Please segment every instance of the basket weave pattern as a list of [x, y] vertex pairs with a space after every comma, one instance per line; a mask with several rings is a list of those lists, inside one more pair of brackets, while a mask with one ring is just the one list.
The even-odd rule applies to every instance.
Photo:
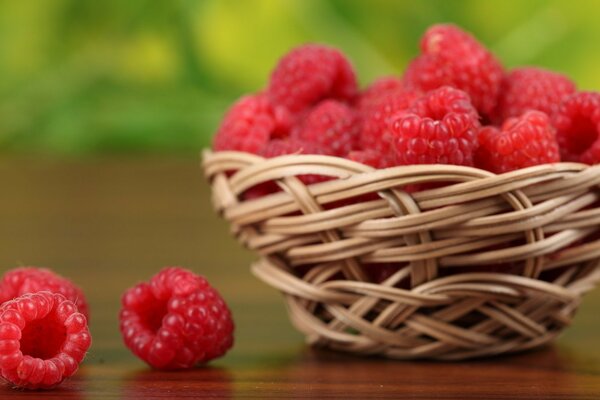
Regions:
[[[405, 166], [379, 170], [341, 158], [312, 155], [293, 155], [267, 159], [243, 152], [204, 152], [203, 168], [212, 185], [214, 207], [229, 223], [240, 243], [261, 255], [251, 268], [256, 276], [283, 293], [292, 322], [312, 344], [359, 354], [374, 354], [403, 359], [463, 359], [524, 350], [547, 343], [569, 325], [584, 293], [592, 289], [600, 278], [600, 167], [571, 163], [538, 166], [500, 175], [473, 168], [443, 165]], [[283, 190], [254, 200], [243, 201], [243, 193], [250, 188], [273, 180]], [[375, 283], [368, 270], [386, 262], [401, 266], [383, 282]], [[298, 176], [309, 174], [324, 175], [334, 179], [306, 186]], [[433, 188], [411, 193], [402, 189], [420, 184]]]

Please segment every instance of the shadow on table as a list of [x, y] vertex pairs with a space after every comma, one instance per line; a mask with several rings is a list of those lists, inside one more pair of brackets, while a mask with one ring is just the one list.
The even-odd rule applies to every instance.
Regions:
[[281, 382], [293, 382], [305, 397], [322, 398], [343, 395], [347, 398], [359, 398], [370, 391], [374, 398], [408, 396], [412, 399], [430, 398], [434, 395], [441, 395], [445, 399], [475, 399], [496, 397], [513, 399], [562, 397], [573, 399], [593, 398], [594, 393], [588, 392], [597, 376], [589, 375], [583, 367], [584, 360], [565, 353], [556, 347], [547, 347], [540, 350], [515, 355], [460, 362], [406, 361], [390, 360], [372, 357], [360, 357], [323, 350], [307, 349], [294, 361], [283, 367], [277, 380]]
[[58, 387], [51, 390], [27, 390], [15, 388], [4, 382], [0, 383], [0, 399], [24, 398], [33, 399], [51, 398], [55, 399], [76, 400], [85, 400], [88, 398], [82, 389], [80, 383], [74, 380], [65, 382]]
[[231, 375], [227, 369], [212, 367], [203, 367], [189, 370], [175, 371], [139, 370], [124, 376], [121, 383], [121, 399], [129, 399], [176, 398], [184, 397], [201, 398], [216, 398], [227, 399], [232, 398]]

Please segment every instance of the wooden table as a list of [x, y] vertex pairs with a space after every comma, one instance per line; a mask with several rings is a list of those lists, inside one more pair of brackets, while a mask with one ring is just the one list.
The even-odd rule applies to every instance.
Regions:
[[[600, 290], [588, 295], [575, 323], [553, 347], [515, 356], [463, 363], [402, 362], [359, 358], [306, 348], [301, 337], [289, 324], [280, 295], [253, 277], [247, 269], [253, 255], [241, 249], [229, 234], [225, 223], [217, 218], [210, 208], [208, 188], [203, 179], [196, 160], [148, 159], [73, 160], [60, 162], [45, 160], [4, 158], [0, 160], [0, 265], [3, 270], [19, 265], [44, 265], [72, 278], [84, 288], [92, 307], [93, 347], [79, 373], [55, 391], [43, 393], [43, 397], [83, 399], [163, 399], [180, 397], [197, 398], [311, 398], [508, 399], [600, 399]], [[228, 355], [207, 367], [185, 372], [160, 372], [150, 370], [121, 344], [117, 319], [120, 294], [136, 281], [146, 279], [164, 265], [183, 265], [205, 275], [221, 292], [232, 307], [237, 327], [235, 347]], [[0, 398], [26, 397], [42, 398], [42, 394], [15, 391], [7, 387], [0, 387]]]

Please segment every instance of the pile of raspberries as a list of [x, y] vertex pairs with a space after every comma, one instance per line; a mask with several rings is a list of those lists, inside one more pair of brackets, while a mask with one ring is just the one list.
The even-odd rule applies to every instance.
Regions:
[[420, 53], [408, 66], [403, 75], [380, 78], [363, 90], [359, 90], [353, 66], [340, 51], [323, 45], [309, 44], [293, 49], [280, 60], [272, 73], [266, 89], [239, 99], [227, 112], [215, 136], [213, 145], [214, 151], [239, 151], [257, 154], [268, 158], [288, 154], [318, 154], [342, 157], [378, 168], [418, 164], [450, 164], [476, 167], [496, 173], [503, 173], [535, 165], [564, 161], [591, 164], [600, 163], [600, 93], [577, 90], [575, 83], [563, 74], [535, 67], [524, 67], [507, 71], [496, 57], [470, 34], [453, 25], [441, 24], [430, 27], [421, 39]]
[[[46, 268], [20, 267], [7, 271], [0, 279], [0, 376], [15, 388], [34, 389], [52, 389], [76, 373], [93, 341], [88, 327], [89, 307], [83, 291], [71, 281]], [[140, 283], [127, 290], [122, 297], [122, 307], [119, 315], [120, 329], [125, 345], [137, 356], [154, 368], [167, 370], [186, 369], [222, 356], [232, 347], [234, 325], [230, 311], [219, 293], [202, 277], [182, 267], [165, 267], [147, 282]]]

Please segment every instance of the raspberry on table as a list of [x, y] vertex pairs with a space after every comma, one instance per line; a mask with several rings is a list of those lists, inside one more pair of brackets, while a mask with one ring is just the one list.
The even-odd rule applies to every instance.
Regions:
[[493, 54], [489, 51], [470, 34], [451, 24], [439, 24], [429, 28], [421, 39], [421, 54], [411, 62], [406, 71], [404, 77], [406, 83], [424, 91], [429, 91], [447, 85], [455, 87], [468, 93], [474, 105], [481, 115], [489, 116], [495, 107], [500, 90], [501, 82], [503, 75], [503, 67]]
[[30, 267], [18, 267], [5, 272], [0, 281], [0, 304], [19, 296], [29, 293], [33, 293], [45, 290], [55, 293], [60, 293], [77, 305], [79, 311], [89, 320], [89, 307], [83, 292], [79, 287], [69, 280], [61, 276], [46, 268]]
[[336, 49], [327, 46], [315, 44], [307, 44], [293, 49], [281, 59], [272, 73], [268, 87], [267, 93], [273, 104], [283, 105], [293, 114], [297, 114], [311, 107], [324, 99], [334, 99], [342, 101], [352, 101], [357, 93], [357, 82], [353, 67], [344, 55]]
[[503, 78], [500, 95], [493, 119], [500, 124], [506, 119], [512, 117], [518, 117], [526, 111], [535, 110], [544, 112], [549, 116], [555, 115], [562, 101], [568, 96], [576, 92], [576, 85], [565, 75], [537, 67], [525, 67], [514, 69]]
[[411, 107], [397, 114], [390, 119], [390, 129], [396, 160], [399, 165], [424, 164], [436, 164], [473, 165], [473, 154], [477, 146], [476, 134], [480, 126], [477, 113], [470, 101], [469, 97], [465, 92], [451, 87], [446, 86], [429, 92], [421, 98], [415, 101]]
[[292, 118], [285, 108], [272, 105], [266, 95], [260, 94], [243, 96], [233, 104], [224, 117], [213, 141], [213, 150], [218, 151], [240, 151], [258, 154], [267, 142], [274, 137], [286, 137], [292, 124]]
[[357, 148], [359, 139], [359, 132], [358, 115], [352, 108], [345, 104], [334, 100], [324, 100], [312, 109], [298, 128], [292, 131], [291, 136], [305, 142], [312, 143], [324, 154], [336, 156], [343, 156], [349, 152]]
[[91, 344], [91, 338], [85, 316], [79, 312], [77, 306], [61, 294], [42, 291], [31, 294], [26, 294], [4, 303], [0, 306], [0, 371], [1, 376], [16, 387], [30, 389], [51, 389], [76, 372]]
[[361, 128], [360, 141], [362, 149], [372, 149], [382, 154], [387, 154], [388, 158], [392, 157], [391, 142], [391, 135], [389, 128], [390, 117], [410, 107], [414, 101], [423, 95], [420, 91], [400, 87], [394, 88], [390, 87], [385, 90], [371, 90], [368, 100], [363, 100], [359, 106], [359, 110], [361, 119]]
[[501, 129], [491, 126], [487, 126], [481, 129], [478, 136], [480, 146], [476, 153], [476, 166], [497, 173], [503, 173], [526, 167], [560, 161], [558, 145], [556, 138], [555, 130], [546, 114], [539, 111], [529, 111], [516, 118], [510, 118], [506, 120]]
[[592, 164], [600, 163], [600, 93], [596, 92], [579, 92], [566, 98], [563, 102], [554, 116], [553, 122], [557, 130], [557, 138], [560, 149], [562, 160]]
[[122, 298], [122, 308], [120, 312], [120, 329], [126, 346], [137, 356], [153, 367], [159, 369], [181, 369], [190, 368], [200, 363], [204, 363], [223, 355], [232, 347], [234, 325], [230, 311], [218, 292], [202, 277], [186, 269], [178, 267], [167, 267], [152, 277], [149, 282], [139, 283], [125, 292]]

